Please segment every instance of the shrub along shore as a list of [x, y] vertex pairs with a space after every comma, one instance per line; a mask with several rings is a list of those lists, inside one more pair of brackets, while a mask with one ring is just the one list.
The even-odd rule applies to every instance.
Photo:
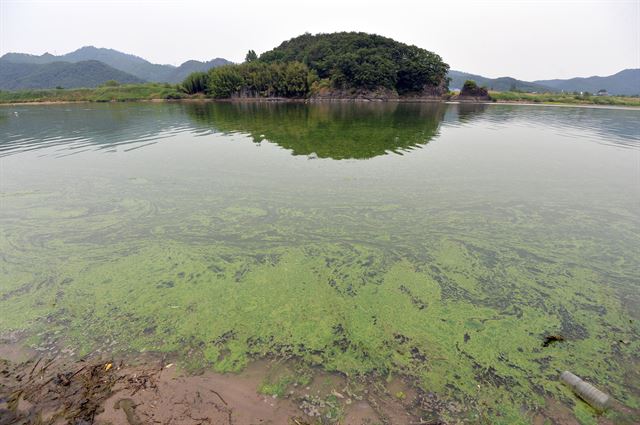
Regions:
[[[180, 100], [188, 100], [211, 101], [216, 99], [203, 93], [188, 94], [183, 91], [181, 85], [148, 83], [113, 86], [104, 86], [96, 88], [28, 90], [18, 91], [0, 91], [0, 104], [41, 103], [100, 102], [157, 101]], [[513, 92], [498, 92], [490, 91], [491, 102], [498, 103], [518, 103], [551, 104], [628, 106], [640, 107], [640, 97], [615, 96], [576, 95], [568, 93], [535, 93]], [[284, 97], [276, 97], [267, 98], [260, 96], [236, 98], [230, 100], [248, 101], [252, 100], [305, 101], [322, 101], [325, 99], [316, 97], [306, 98], [288, 99]], [[429, 97], [423, 100], [438, 101], [444, 101], [455, 100], [452, 93], [447, 93], [439, 98]], [[417, 97], [401, 97], [389, 101], [419, 101], [424, 99]], [[354, 100], [369, 100], [365, 96]]]

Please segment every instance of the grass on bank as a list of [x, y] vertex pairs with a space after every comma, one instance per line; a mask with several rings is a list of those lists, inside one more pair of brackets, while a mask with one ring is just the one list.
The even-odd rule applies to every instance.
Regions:
[[[206, 97], [203, 93], [192, 95], [186, 94], [180, 85], [164, 83], [144, 83], [146, 84], [105, 85], [95, 88], [59, 89], [51, 89], [8, 91], [0, 90], [0, 103], [43, 102], [72, 102], [76, 101], [95, 102], [117, 102], [147, 100], [157, 100], [199, 98]], [[640, 107], [640, 96], [599, 96], [587, 94], [582, 95], [567, 93], [541, 93], [503, 92], [491, 91], [490, 96], [494, 102], [525, 102], [530, 103], [604, 105], [627, 106]]]
[[187, 97], [180, 89], [179, 85], [175, 85], [160, 83], [147, 83], [143, 84], [137, 84], [117, 85], [113, 86], [105, 85], [95, 88], [61, 89], [24, 90], [18, 91], [0, 91], [0, 103], [37, 102], [68, 102], [79, 101], [100, 102], [123, 101], [149, 100], [156, 99], [179, 99]]
[[585, 104], [627, 106], [640, 106], [640, 97], [622, 96], [599, 96], [587, 94], [557, 93], [536, 93], [514, 92], [500, 92], [492, 91], [489, 93], [492, 100], [498, 102], [519, 102], [540, 103], [563, 104]]

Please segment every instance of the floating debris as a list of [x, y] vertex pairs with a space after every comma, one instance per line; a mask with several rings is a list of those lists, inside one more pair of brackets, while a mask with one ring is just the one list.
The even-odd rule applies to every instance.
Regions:
[[596, 388], [570, 372], [565, 371], [561, 374], [560, 378], [565, 384], [572, 388], [575, 394], [577, 395], [591, 406], [600, 411], [604, 411], [609, 408], [612, 400], [610, 396]]
[[542, 346], [544, 347], [548, 347], [553, 343], [565, 341], [565, 338], [561, 335], [557, 334], [555, 335], [548, 335], [544, 337], [544, 340]]

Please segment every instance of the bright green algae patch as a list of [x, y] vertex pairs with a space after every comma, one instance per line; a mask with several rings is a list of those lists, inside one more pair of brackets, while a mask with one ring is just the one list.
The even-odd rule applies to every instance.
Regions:
[[[640, 327], [638, 311], [638, 218], [633, 206], [610, 192], [606, 202], [588, 206], [584, 193], [531, 194], [518, 201], [477, 184], [467, 191], [445, 181], [428, 188], [395, 186], [382, 180], [372, 187], [357, 182], [365, 173], [342, 180], [328, 176], [326, 186], [310, 178], [302, 185], [282, 182], [265, 187], [263, 169], [254, 164], [250, 184], [220, 171], [210, 178], [193, 158], [184, 176], [168, 165], [158, 174], [145, 168], [108, 173], [101, 169], [82, 174], [75, 162], [68, 167], [83, 178], [31, 184], [39, 189], [3, 191], [0, 239], [0, 332], [27, 329], [36, 348], [52, 338], [82, 354], [99, 350], [116, 353], [146, 351], [177, 353], [187, 368], [211, 367], [219, 371], [239, 371], [257, 356], [293, 357], [352, 377], [364, 375], [382, 379], [398, 374], [446, 400], [456, 400], [466, 409], [462, 412], [442, 411], [445, 417], [509, 424], [530, 422], [531, 414], [552, 398], [570, 406], [581, 423], [595, 423], [594, 412], [557, 381], [560, 372], [567, 369], [600, 387], [630, 407], [640, 408], [638, 362]], [[286, 149], [293, 136], [279, 130], [277, 112], [267, 109], [275, 121], [269, 129], [259, 116], [252, 125], [242, 123], [247, 117], [226, 115], [221, 125], [231, 131], [246, 130], [254, 140], [260, 129]], [[326, 124], [347, 130], [348, 111], [341, 107], [315, 125], [299, 124], [303, 147], [299, 153], [310, 154], [311, 133]], [[338, 159], [383, 155], [382, 137], [373, 148], [350, 156], [327, 137], [324, 156]], [[432, 136], [439, 131], [429, 120], [424, 127], [415, 123], [416, 134]], [[247, 140], [241, 140], [257, 152], [238, 161], [269, 156], [268, 145], [257, 149]], [[296, 168], [328, 166], [325, 162], [297, 158]], [[542, 347], [546, 335], [562, 335], [566, 340]], [[357, 127], [350, 141], [362, 138], [365, 127]], [[282, 393], [279, 385], [261, 389], [267, 393]], [[413, 145], [389, 145], [404, 151]]]
[[[191, 366], [210, 364], [218, 371], [239, 371], [254, 356], [293, 356], [351, 376], [361, 374], [399, 374], [415, 378], [421, 387], [466, 403], [468, 416], [481, 409], [496, 421], [507, 423], [522, 421], [521, 405], [533, 409], [544, 404], [545, 396], [568, 400], [571, 394], [557, 382], [559, 371], [569, 369], [610, 391], [622, 403], [638, 407], [636, 374], [631, 367], [640, 348], [638, 321], [631, 320], [592, 265], [553, 262], [540, 247], [525, 247], [505, 228], [491, 247], [479, 237], [452, 235], [425, 241], [412, 249], [380, 241], [282, 243], [291, 228], [279, 233], [280, 220], [287, 220], [293, 212], [285, 209], [269, 225], [274, 246], [267, 250], [258, 249], [238, 238], [212, 244], [179, 242], [165, 236], [176, 229], [160, 225], [153, 229], [159, 236], [118, 241], [116, 221], [109, 214], [86, 217], [85, 224], [113, 231], [114, 236], [78, 229], [78, 210], [30, 210], [35, 224], [46, 214], [69, 224], [58, 231], [76, 233], [71, 241], [50, 236], [38, 239], [32, 230], [3, 237], [2, 250], [8, 254], [3, 273], [12, 275], [12, 285], [2, 292], [2, 330], [32, 326], [35, 331], [61, 334], [65, 345], [81, 347], [82, 353], [97, 349], [180, 352]], [[250, 224], [259, 235], [266, 210], [225, 208], [211, 218], [222, 221], [225, 228]], [[544, 348], [541, 343], [546, 334], [562, 334], [568, 341]], [[123, 200], [123, 207], [140, 212], [151, 207], [141, 201]], [[90, 242], [91, 236], [105, 238], [100, 245]], [[556, 251], [564, 252], [563, 243], [554, 241]], [[18, 249], [25, 242], [31, 244], [29, 252]]]

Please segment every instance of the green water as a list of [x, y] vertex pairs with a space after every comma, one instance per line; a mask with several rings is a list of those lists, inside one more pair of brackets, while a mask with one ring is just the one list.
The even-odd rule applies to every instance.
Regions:
[[[457, 400], [464, 411], [441, 410], [443, 418], [500, 423], [528, 423], [550, 398], [569, 406], [581, 423], [595, 423], [595, 413], [558, 382], [559, 371], [567, 369], [591, 381], [630, 407], [640, 408], [640, 111], [529, 106], [417, 104], [85, 104], [48, 106], [12, 106], [0, 108], [0, 332], [25, 331], [33, 348], [68, 347], [77, 353], [154, 351], [177, 354], [186, 368], [211, 367], [220, 371], [239, 371], [255, 356], [290, 356], [348, 376], [403, 377], [444, 400]], [[543, 348], [544, 335], [561, 334], [566, 340]]]

